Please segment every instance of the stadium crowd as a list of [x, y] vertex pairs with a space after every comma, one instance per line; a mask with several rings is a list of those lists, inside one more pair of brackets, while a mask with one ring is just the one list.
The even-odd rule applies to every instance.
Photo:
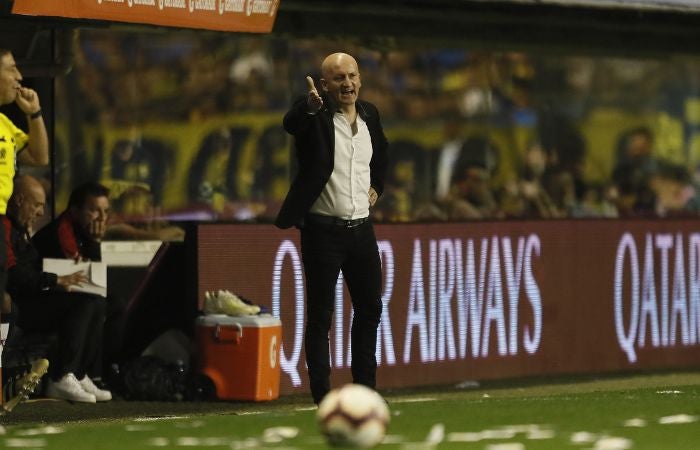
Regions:
[[[668, 64], [652, 59], [624, 59], [446, 48], [408, 49], [376, 44], [371, 49], [359, 42], [347, 49], [357, 56], [363, 74], [363, 98], [378, 106], [391, 144], [392, 167], [386, 194], [375, 209], [375, 219], [392, 222], [447, 220], [665, 216], [696, 214], [696, 178], [693, 151], [694, 122], [692, 118], [694, 78], [691, 59]], [[73, 127], [91, 124], [100, 129], [144, 130], [157, 124], [206, 126], [231, 116], [282, 113], [295, 95], [304, 91], [303, 81], [308, 67], [317, 67], [319, 58], [335, 49], [332, 43], [274, 37], [230, 37], [212, 33], [105, 32], [84, 29], [76, 44], [76, 69], [59, 82], [65, 85], [57, 90], [58, 119]], [[206, 219], [270, 221], [284, 193], [275, 185], [284, 185], [293, 171], [288, 141], [273, 132], [246, 157], [238, 140], [245, 139], [237, 127], [224, 126], [201, 142], [200, 155], [210, 143], [220, 148], [193, 170], [199, 178], [187, 180], [189, 197], [168, 206], [167, 197], [180, 183], [167, 184], [163, 172], [174, 164], [172, 155], [189, 149], [169, 149], [167, 144], [136, 130], [131, 153], [141, 158], [130, 172], [117, 170], [125, 143], [116, 144], [92, 178], [104, 179], [104, 173], [143, 184], [152, 189], [156, 208], [184, 210], [205, 206], [213, 210]], [[68, 185], [76, 185], [87, 172], [75, 170]], [[212, 177], [212, 163], [229, 173]], [[78, 93], [85, 100], [77, 106], [67, 101]], [[76, 165], [77, 151], [61, 167]], [[270, 150], [281, 140], [284, 154]], [[89, 154], [91, 142], [80, 142]]]

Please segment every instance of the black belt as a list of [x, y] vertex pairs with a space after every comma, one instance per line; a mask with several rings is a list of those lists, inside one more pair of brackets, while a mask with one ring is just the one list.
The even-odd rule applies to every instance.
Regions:
[[342, 227], [349, 228], [353, 228], [361, 225], [368, 221], [369, 217], [348, 220], [335, 217], [315, 214], [307, 214], [306, 221], [309, 223]]

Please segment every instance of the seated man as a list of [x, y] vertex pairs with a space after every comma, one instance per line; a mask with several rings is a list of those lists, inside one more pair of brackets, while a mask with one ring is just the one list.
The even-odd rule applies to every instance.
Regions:
[[74, 189], [69, 199], [67, 210], [62, 213], [54, 220], [36, 233], [32, 239], [43, 258], [63, 258], [101, 261], [100, 243], [105, 234], [110, 207], [109, 196], [109, 189], [97, 183], [88, 182]]
[[14, 191], [7, 207], [7, 216], [3, 217], [6, 233], [5, 239], [8, 250], [8, 291], [18, 306], [17, 325], [25, 331], [58, 332], [58, 353], [50, 360], [47, 396], [66, 400], [91, 403], [110, 400], [112, 396], [110, 392], [99, 388], [93, 383], [91, 377], [100, 376], [102, 337], [105, 314], [105, 300], [98, 296], [70, 291], [73, 287], [87, 280], [82, 272], [62, 276], [42, 271], [42, 259], [31, 241], [30, 236], [35, 219], [44, 214], [45, 194], [43, 187], [35, 178], [28, 176], [17, 176], [14, 183]]
[[[101, 261], [101, 249], [100, 244], [105, 234], [110, 211], [109, 190], [99, 183], [87, 182], [74, 189], [70, 195], [67, 209], [33, 236], [32, 240], [42, 258], [64, 258], [80, 260]], [[121, 361], [125, 314], [125, 299], [107, 295], [106, 320], [104, 327], [103, 358], [103, 371], [108, 379], [117, 372]]]

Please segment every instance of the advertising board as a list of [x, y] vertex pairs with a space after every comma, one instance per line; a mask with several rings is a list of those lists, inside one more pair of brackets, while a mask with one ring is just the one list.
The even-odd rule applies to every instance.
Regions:
[[[563, 220], [559, 221], [389, 225], [375, 226], [383, 265], [383, 312], [377, 343], [378, 381], [380, 388], [457, 383], [462, 381], [580, 373], [597, 373], [700, 366], [700, 230], [694, 221]], [[270, 225], [201, 224], [198, 229], [198, 295], [201, 303], [207, 290], [227, 289], [266, 307], [282, 320], [283, 334], [280, 358], [282, 371], [281, 394], [307, 390], [303, 342], [305, 281], [296, 230], [279, 230]], [[340, 276], [336, 293], [336, 308], [330, 343], [335, 384], [349, 381], [351, 307]]]

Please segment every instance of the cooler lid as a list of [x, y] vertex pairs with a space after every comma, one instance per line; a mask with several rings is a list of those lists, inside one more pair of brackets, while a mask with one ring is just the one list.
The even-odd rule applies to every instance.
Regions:
[[232, 316], [221, 314], [211, 314], [207, 315], [202, 315], [197, 317], [196, 322], [197, 326], [211, 326], [222, 325], [226, 326], [239, 325], [242, 327], [255, 327], [260, 328], [281, 326], [281, 322], [279, 318], [273, 316], [268, 314], [245, 316]]

